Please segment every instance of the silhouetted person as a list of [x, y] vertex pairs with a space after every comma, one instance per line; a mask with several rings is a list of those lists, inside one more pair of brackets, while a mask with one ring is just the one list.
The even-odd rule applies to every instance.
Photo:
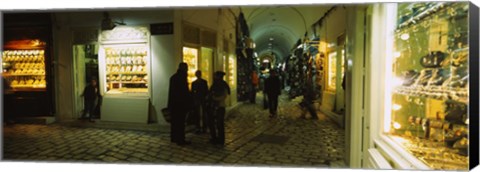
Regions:
[[207, 120], [206, 116], [207, 114], [206, 103], [206, 99], [208, 92], [208, 85], [206, 80], [202, 79], [201, 75], [202, 75], [201, 71], [197, 70], [195, 74], [197, 78], [198, 79], [193, 82], [192, 83], [192, 91], [194, 98], [194, 112], [196, 129], [197, 129], [196, 133], [205, 133], [207, 129]]
[[250, 94], [250, 102], [252, 103], [256, 103], [256, 96], [257, 88], [259, 83], [259, 79], [258, 75], [256, 71], [253, 71], [252, 74], [251, 78], [252, 80], [252, 86]]
[[188, 68], [187, 64], [182, 62], [179, 65], [178, 69], [176, 73], [170, 77], [169, 89], [168, 100], [168, 108], [171, 113], [171, 132], [170, 130], [171, 141], [179, 145], [183, 145], [190, 144], [190, 142], [185, 140], [185, 128], [186, 116], [189, 111], [193, 108], [193, 102], [191, 94], [188, 87], [187, 74]]
[[[313, 89], [313, 85], [311, 83], [307, 83], [303, 89], [303, 99], [300, 105], [303, 108], [301, 109], [306, 109], [310, 114], [313, 120], [314, 119], [318, 119], [318, 118], [314, 104], [315, 96], [316, 98], [315, 93]], [[303, 117], [301, 118], [305, 118], [305, 113], [303, 112], [301, 116]]]
[[210, 89], [211, 103], [212, 113], [208, 114], [209, 127], [211, 136], [210, 143], [215, 144], [224, 145], [225, 141], [225, 129], [224, 125], [225, 111], [226, 103], [225, 101], [228, 95], [230, 95], [230, 88], [227, 83], [223, 80], [224, 72], [218, 71], [215, 72], [214, 81]]
[[272, 70], [271, 69], [269, 78], [266, 79], [265, 84], [265, 93], [267, 94], [268, 98], [268, 105], [270, 113], [270, 117], [273, 117], [277, 115], [278, 99], [278, 97], [281, 93], [280, 79], [279, 78], [277, 75], [275, 70]]
[[85, 107], [81, 118], [84, 119], [88, 118], [87, 117], [86, 115], [88, 112], [89, 116], [89, 120], [92, 122], [93, 122], [94, 112], [95, 114], [96, 102], [100, 95], [97, 85], [97, 83], [96, 79], [92, 78], [90, 81], [90, 83], [85, 87], [84, 91], [81, 96], [85, 97], [84, 98], [84, 103]]

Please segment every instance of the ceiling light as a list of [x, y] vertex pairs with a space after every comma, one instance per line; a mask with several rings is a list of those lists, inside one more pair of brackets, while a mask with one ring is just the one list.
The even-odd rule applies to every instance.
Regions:
[[272, 37], [268, 40], [273, 41], [275, 39]]

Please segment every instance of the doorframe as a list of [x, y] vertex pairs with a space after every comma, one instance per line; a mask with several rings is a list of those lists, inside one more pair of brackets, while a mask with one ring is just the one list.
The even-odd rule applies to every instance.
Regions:
[[[73, 90], [71, 94], [72, 94], [73, 100], [72, 105], [73, 103], [73, 107], [71, 111], [73, 116], [72, 116], [74, 120], [82, 114], [77, 114], [77, 101], [78, 95], [76, 95], [77, 89], [84, 89], [82, 88], [77, 88], [76, 85], [77, 78], [75, 74], [76, 74], [76, 67], [77, 67], [75, 55], [73, 49], [74, 45], [91, 45], [93, 44], [99, 46], [98, 37], [100, 33], [99, 29], [96, 27], [72, 27], [70, 30], [71, 43], [70, 48], [72, 48], [71, 54], [72, 60], [72, 69], [70, 75], [73, 78], [72, 81]], [[77, 39], [76, 35], [77, 33], [81, 33]]]

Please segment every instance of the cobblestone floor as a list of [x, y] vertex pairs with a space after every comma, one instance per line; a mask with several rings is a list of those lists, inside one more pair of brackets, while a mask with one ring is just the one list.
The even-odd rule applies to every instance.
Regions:
[[[8, 161], [65, 162], [101, 163], [189, 164], [196, 165], [250, 166], [303, 167], [327, 167], [334, 162], [343, 161], [344, 151], [344, 131], [319, 112], [319, 120], [301, 119], [297, 100], [287, 100], [285, 95], [280, 98], [279, 111], [279, 116], [272, 119], [268, 117], [268, 110], [264, 110], [260, 104], [261, 96], [257, 96], [257, 104], [243, 104], [233, 110], [226, 120], [226, 145], [222, 147], [210, 145], [208, 141], [209, 134], [198, 135], [187, 132], [186, 139], [192, 141], [192, 145], [180, 146], [170, 143], [168, 134], [155, 132], [91, 128], [84, 128], [68, 127], [60, 124], [42, 125], [33, 125], [19, 124], [3, 126], [3, 160]], [[283, 139], [281, 143], [271, 143], [261, 139], [255, 139], [260, 135], [272, 135]]]

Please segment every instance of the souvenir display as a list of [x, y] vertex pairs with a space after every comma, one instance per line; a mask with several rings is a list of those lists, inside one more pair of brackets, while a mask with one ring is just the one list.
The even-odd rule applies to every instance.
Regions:
[[3, 74], [8, 81], [10, 81], [10, 85], [12, 88], [35, 89], [45, 89], [46, 85], [45, 76], [46, 76], [45, 69], [45, 61], [44, 50], [5, 50], [2, 57], [3, 61], [3, 67], [4, 71]]
[[468, 170], [468, 110], [468, 55], [468, 3], [410, 3], [398, 5], [398, 22], [394, 37], [394, 51], [393, 70], [394, 82], [389, 86], [393, 87], [392, 102], [392, 108], [389, 119], [385, 124], [390, 123], [389, 136], [399, 143], [409, 152], [432, 169], [439, 170]]
[[303, 87], [301, 86], [304, 86], [307, 78], [306, 74], [307, 72], [307, 63], [310, 57], [306, 55], [303, 51], [303, 49], [296, 49], [293, 54], [289, 59], [289, 66], [287, 70], [288, 70], [287, 83], [290, 87], [289, 93], [289, 97], [292, 98], [303, 95]]
[[258, 68], [255, 61], [258, 61], [257, 58], [252, 58], [250, 55], [246, 57], [241, 53], [237, 53], [237, 64], [236, 62], [237, 70], [237, 76], [236, 80], [237, 90], [237, 95], [238, 101], [244, 101], [249, 100], [250, 95], [253, 90], [252, 89], [252, 78], [251, 78], [253, 70], [258, 70]]
[[137, 78], [143, 78], [149, 76], [146, 70], [147, 61], [143, 57], [147, 56], [147, 51], [145, 47], [137, 46], [139, 47], [109, 47], [105, 48], [106, 73], [107, 89], [110, 90], [114, 90], [126, 92], [147, 92], [148, 84], [146, 80], [140, 80]]

